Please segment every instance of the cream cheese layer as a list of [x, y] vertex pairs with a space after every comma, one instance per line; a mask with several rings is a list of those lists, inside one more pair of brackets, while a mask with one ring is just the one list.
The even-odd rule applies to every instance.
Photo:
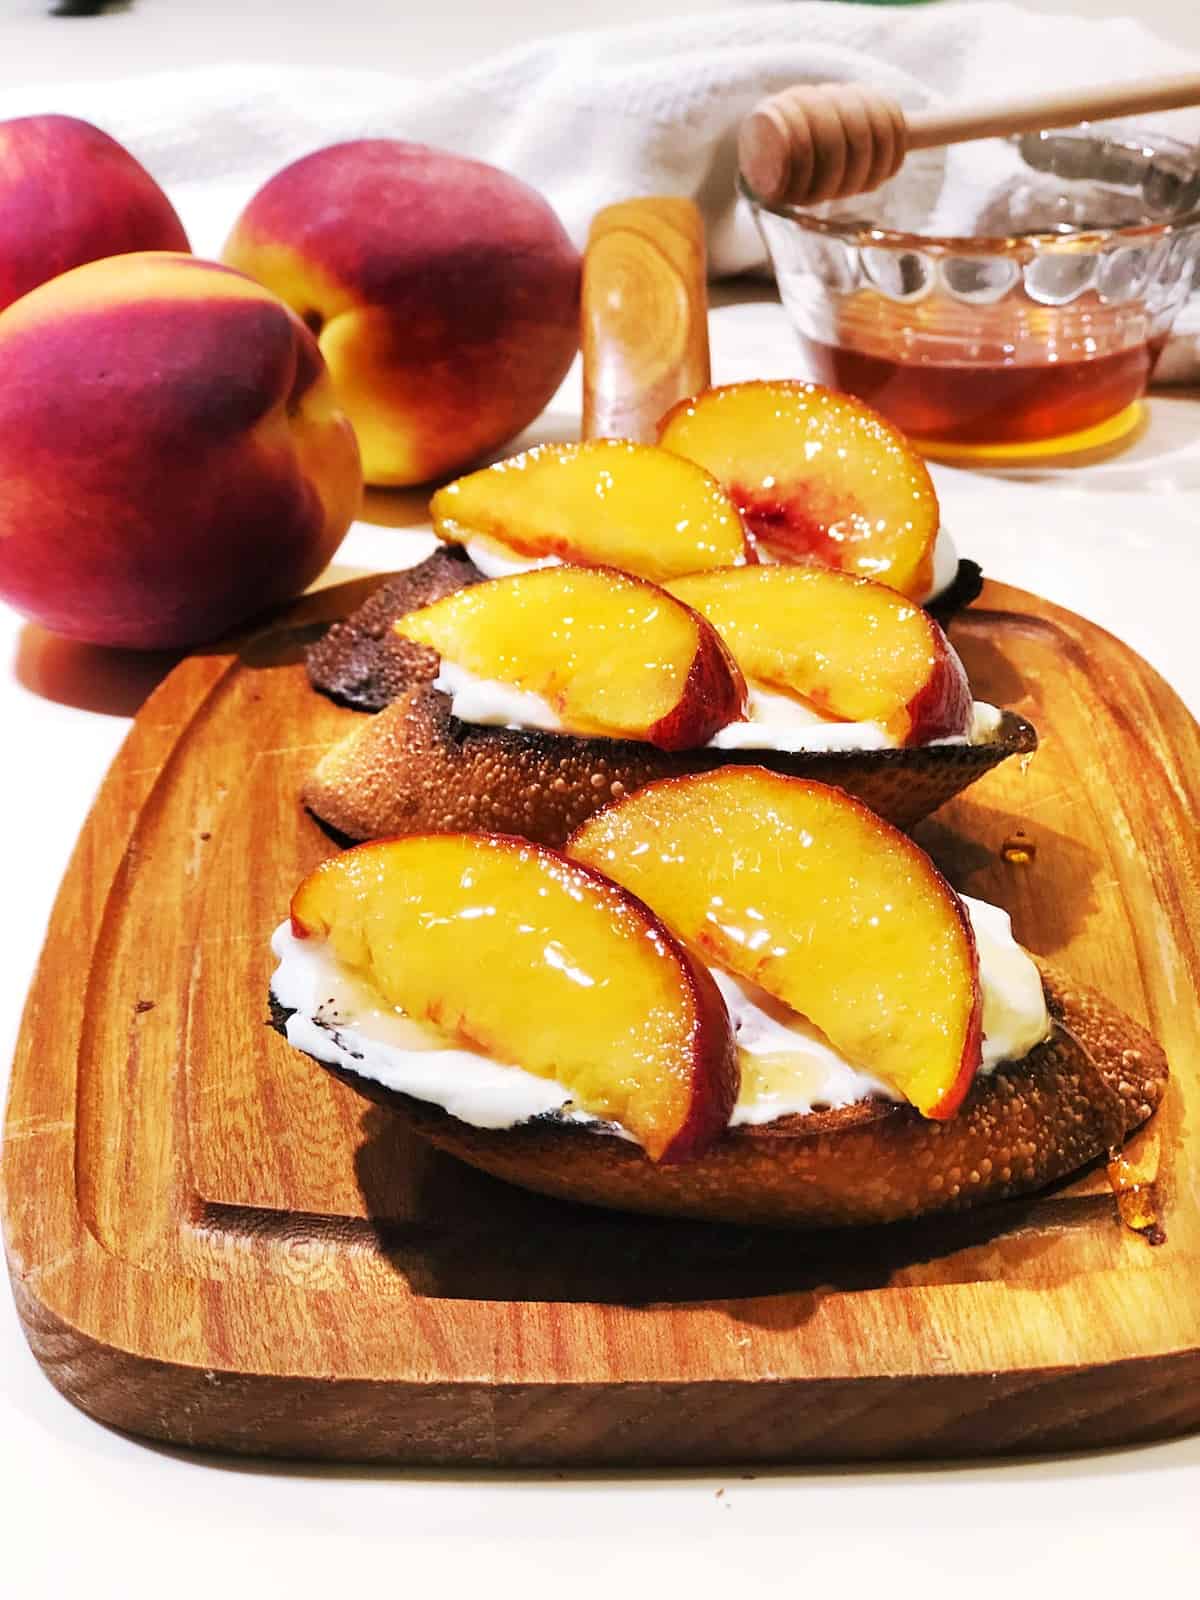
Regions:
[[[577, 1109], [564, 1085], [460, 1047], [451, 1039], [388, 1008], [377, 993], [337, 963], [325, 941], [295, 938], [287, 921], [276, 930], [271, 946], [279, 962], [272, 980], [273, 996], [292, 1013], [287, 1024], [288, 1042], [318, 1059], [438, 1107], [479, 1128], [509, 1128], [550, 1113], [626, 1136], [623, 1130]], [[821, 1033], [780, 1002], [723, 971], [712, 970], [732, 1020], [743, 1080], [730, 1126], [758, 1124], [820, 1108], [836, 1108], [874, 1097], [897, 1100], [895, 1091], [846, 1060]], [[1038, 968], [1013, 938], [1008, 913], [986, 903], [963, 897], [977, 940], [983, 1006], [983, 1074], [1005, 1061], [1018, 1061], [1049, 1035], [1050, 1025]]]
[[[472, 563], [488, 578], [497, 578], [547, 566], [561, 564], [561, 557], [550, 555], [538, 558], [524, 558], [486, 538], [479, 537], [465, 541], [464, 548]], [[954, 540], [946, 527], [940, 526], [934, 546], [933, 574], [928, 592], [916, 598], [918, 603], [923, 605], [938, 597], [952, 585], [957, 575], [959, 556]]]
[[[725, 750], [771, 750], [785, 752], [848, 750], [877, 750], [897, 747], [897, 740], [878, 722], [848, 722], [826, 718], [801, 700], [750, 682], [747, 719], [721, 727], [704, 747]], [[495, 680], [481, 678], [443, 657], [434, 685], [449, 695], [454, 716], [467, 723], [512, 729], [569, 732], [551, 704], [543, 697]], [[959, 745], [989, 743], [1000, 723], [1001, 711], [985, 702], [974, 702], [970, 729], [963, 733], [936, 740], [934, 744]]]

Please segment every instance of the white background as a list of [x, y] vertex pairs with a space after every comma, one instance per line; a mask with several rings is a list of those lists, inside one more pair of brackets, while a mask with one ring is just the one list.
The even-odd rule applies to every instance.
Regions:
[[[975, 1466], [620, 1477], [324, 1471], [193, 1459], [117, 1437], [80, 1416], [46, 1384], [24, 1346], [8, 1295], [0, 1296], [0, 1596], [69, 1595], [313, 1595], [356, 1592], [642, 1593], [792, 1593], [1017, 1595], [1192, 1596], [1200, 1583], [1200, 1439], [1079, 1458]], [[1200, 527], [1200, 404], [1175, 396], [1154, 399], [1150, 429], [1129, 452], [1104, 465], [1034, 476], [936, 472], [947, 520], [962, 547], [994, 576], [1035, 589], [1112, 628], [1149, 658], [1200, 712], [1200, 674], [1195, 623]], [[457, 65], [541, 30], [716, 8], [712, 0], [681, 6], [606, 0], [605, 7], [441, 0], [436, 24], [411, 21], [417, 7], [347, 0], [268, 5], [218, 0], [146, 0], [97, 24], [48, 20], [30, 0], [0, 0], [0, 85], [238, 57], [396, 66], [397, 71]], [[116, 710], [137, 687], [127, 672], [102, 672], [93, 656], [56, 645], [0, 608], [0, 721], [6, 760], [0, 791], [0, 838], [7, 848], [0, 929], [0, 1073], [6, 1069], [42, 925], [89, 800], [128, 723]], [[774, 307], [736, 304], [714, 313], [714, 370], [718, 381], [791, 369], [791, 345]], [[1193, 0], [1147, 0], [1136, 12], [1162, 32], [1200, 48], [1200, 9]], [[361, 527], [350, 534], [339, 566], [393, 566], [402, 534]], [[1106, 17], [1127, 9], [1114, 0], [1081, 0], [1053, 8]], [[556, 407], [574, 406], [577, 378], [570, 378]], [[111, 709], [79, 710], [80, 697]]]
[[[238, 59], [372, 67], [404, 73], [452, 70], [519, 42], [571, 28], [589, 28], [734, 9], [732, 0], [134, 0], [129, 10], [97, 20], [48, 20], [49, 0], [0, 0], [0, 85], [38, 82], [55, 78], [112, 77], [136, 70]], [[1028, 10], [1102, 18], [1132, 15], [1165, 37], [1200, 51], [1200, 2], [1190, 0], [1022, 0]]]

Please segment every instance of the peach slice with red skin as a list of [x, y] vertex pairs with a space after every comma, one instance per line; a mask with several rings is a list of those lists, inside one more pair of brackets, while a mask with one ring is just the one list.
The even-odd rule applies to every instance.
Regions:
[[921, 602], [929, 595], [941, 512], [925, 462], [899, 431], [860, 401], [813, 383], [779, 380], [748, 382], [710, 389], [673, 407], [660, 422], [659, 444], [703, 466], [728, 490], [758, 544], [775, 560], [812, 562], [878, 580]]
[[393, 626], [402, 637], [433, 648], [442, 658], [475, 674], [545, 698], [560, 719], [564, 731], [644, 740], [666, 751], [703, 746], [722, 726], [745, 715], [746, 685], [726, 646], [708, 622], [656, 585], [612, 569], [554, 566], [471, 586], [397, 620]]
[[878, 722], [899, 745], [918, 745], [968, 731], [974, 702], [965, 670], [941, 628], [927, 613], [885, 585], [822, 568], [795, 566], [750, 566], [699, 573], [670, 581], [665, 587], [716, 626], [748, 680], [801, 697], [820, 712], [843, 721]]
[[960, 1106], [981, 1059], [981, 1000], [974, 934], [963, 904], [915, 843], [838, 789], [749, 767], [727, 767], [706, 774], [663, 780], [623, 798], [585, 823], [567, 843], [566, 854], [604, 872], [649, 904], [703, 959], [754, 983], [808, 1019], [850, 1063], [894, 1087], [927, 1118], [946, 1119]]
[[304, 880], [290, 902], [294, 935], [328, 940], [336, 959], [406, 1015], [497, 1061], [564, 1084], [579, 1108], [626, 1127], [655, 1161], [676, 1162], [701, 1154], [727, 1126], [738, 1091], [737, 1057], [726, 1007], [709, 973], [640, 901], [596, 871], [528, 841], [496, 835], [446, 834], [368, 843], [326, 861]]
[[435, 493], [430, 508], [435, 532], [446, 542], [462, 543], [481, 538], [502, 556], [516, 562], [556, 557], [573, 564], [613, 566], [657, 582], [685, 572], [742, 563], [748, 559], [748, 547], [739, 511], [721, 486], [697, 464], [655, 446], [614, 439], [540, 446], [456, 480]]

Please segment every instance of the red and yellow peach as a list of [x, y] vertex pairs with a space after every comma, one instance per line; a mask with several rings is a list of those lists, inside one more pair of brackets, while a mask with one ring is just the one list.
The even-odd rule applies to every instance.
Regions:
[[57, 632], [90, 642], [139, 648], [176, 648], [206, 640], [304, 588], [327, 564], [359, 506], [362, 478], [353, 430], [337, 404], [315, 340], [301, 322], [270, 293], [228, 268], [181, 254], [145, 253], [96, 261], [43, 285], [0, 313], [0, 597]]
[[520, 181], [489, 165], [416, 144], [378, 139], [334, 145], [297, 161], [272, 178], [245, 208], [225, 246], [224, 259], [279, 294], [317, 333], [339, 396], [357, 430], [367, 482], [383, 485], [411, 484], [447, 476], [511, 439], [541, 411], [565, 375], [578, 343], [579, 257], [547, 201]]
[[14, 119], [0, 124], [0, 310], [39, 285], [75, 267], [108, 256], [148, 250], [188, 251], [188, 239], [176, 212], [153, 178], [122, 145], [91, 124], [68, 116], [49, 114]]

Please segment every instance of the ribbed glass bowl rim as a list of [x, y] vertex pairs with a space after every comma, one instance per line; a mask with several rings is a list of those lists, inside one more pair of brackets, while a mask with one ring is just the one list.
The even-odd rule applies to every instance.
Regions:
[[[1200, 205], [1169, 219], [1131, 223], [1116, 227], [1058, 231], [1032, 230], [1005, 235], [932, 235], [890, 229], [864, 221], [839, 221], [819, 217], [802, 206], [767, 203], [757, 196], [740, 172], [737, 178], [738, 190], [756, 212], [764, 212], [815, 234], [855, 246], [942, 255], [1032, 257], [1042, 250], [1100, 249], [1168, 237], [1200, 226]], [[1144, 150], [1148, 147], [1191, 160], [1200, 172], [1200, 144], [1180, 141], [1155, 132], [1126, 127], [1113, 132], [1107, 142]], [[1074, 129], [1046, 130], [1068, 135]]]

